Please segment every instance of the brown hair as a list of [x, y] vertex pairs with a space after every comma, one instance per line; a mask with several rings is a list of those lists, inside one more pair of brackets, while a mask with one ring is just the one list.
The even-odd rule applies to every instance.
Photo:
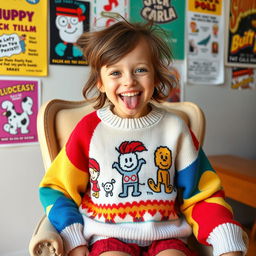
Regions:
[[[89, 95], [97, 85], [97, 84], [100, 79], [100, 70], [102, 66], [111, 65], [117, 62], [128, 53], [133, 50], [141, 39], [145, 39], [148, 44], [151, 51], [151, 56], [157, 83], [153, 94], [152, 99], [158, 101], [165, 99], [175, 83], [175, 78], [169, 73], [168, 66], [172, 60], [172, 55], [167, 43], [164, 40], [162, 36], [163, 32], [159, 27], [153, 26], [152, 22], [146, 23], [148, 24], [136, 23], [132, 24], [125, 20], [116, 23], [109, 27], [102, 30], [91, 32], [86, 32], [81, 35], [77, 42], [83, 53], [91, 68], [89, 78], [83, 89], [83, 94], [85, 99], [89, 100]], [[96, 102], [95, 108], [98, 109], [104, 105], [107, 99], [106, 94], [99, 92], [99, 95], [92, 100]]]

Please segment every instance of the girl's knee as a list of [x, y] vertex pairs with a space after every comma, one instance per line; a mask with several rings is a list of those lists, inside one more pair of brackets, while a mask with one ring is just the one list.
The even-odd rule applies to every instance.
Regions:
[[162, 251], [155, 256], [185, 256], [187, 255], [182, 252], [178, 250], [172, 249], [169, 249]]

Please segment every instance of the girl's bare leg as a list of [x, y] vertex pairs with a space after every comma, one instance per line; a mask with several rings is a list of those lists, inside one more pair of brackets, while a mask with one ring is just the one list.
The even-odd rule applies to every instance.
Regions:
[[156, 256], [186, 256], [184, 253], [178, 250], [172, 249], [169, 249], [165, 250], [157, 254]]

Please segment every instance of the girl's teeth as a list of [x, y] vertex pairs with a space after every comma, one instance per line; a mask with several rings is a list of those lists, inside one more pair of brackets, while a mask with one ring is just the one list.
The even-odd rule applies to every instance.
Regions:
[[124, 96], [129, 97], [135, 96], [139, 94], [139, 92], [135, 92], [137, 93], [123, 93], [120, 95], [126, 97]]

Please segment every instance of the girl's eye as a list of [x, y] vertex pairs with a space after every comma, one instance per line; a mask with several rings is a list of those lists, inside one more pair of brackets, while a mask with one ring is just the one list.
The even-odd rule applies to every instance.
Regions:
[[114, 71], [109, 74], [112, 76], [116, 76], [120, 75], [120, 72], [118, 71]]
[[140, 73], [147, 72], [147, 69], [145, 68], [137, 68], [135, 71], [135, 73]]

